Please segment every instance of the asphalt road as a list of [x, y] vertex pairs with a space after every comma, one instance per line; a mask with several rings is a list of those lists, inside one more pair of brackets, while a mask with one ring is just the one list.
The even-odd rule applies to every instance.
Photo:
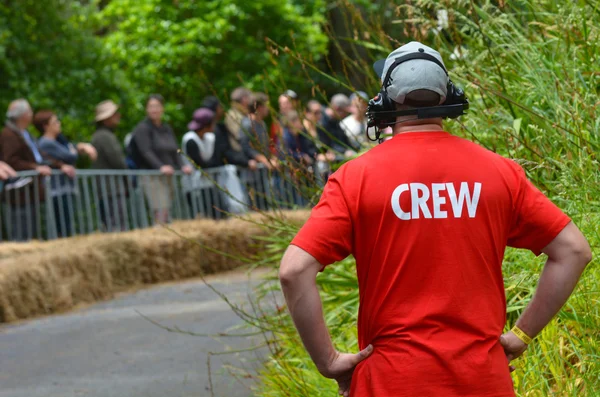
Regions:
[[[47, 317], [19, 324], [0, 327], [0, 397], [166, 397], [211, 396], [243, 397], [252, 395], [250, 386], [256, 379], [252, 376], [260, 366], [265, 354], [265, 349], [239, 353], [231, 353], [210, 357], [210, 377], [207, 362], [209, 352], [228, 352], [260, 345], [260, 337], [222, 338], [198, 337], [169, 332], [143, 318], [137, 311], [168, 327], [174, 326], [197, 333], [244, 332], [249, 330], [230, 330], [242, 322], [226, 303], [200, 281], [191, 281], [178, 284], [163, 285], [122, 295], [111, 301], [97, 304], [67, 314]], [[244, 305], [252, 288], [247, 276], [240, 273], [231, 273], [211, 279], [211, 284], [224, 293], [234, 302]]]

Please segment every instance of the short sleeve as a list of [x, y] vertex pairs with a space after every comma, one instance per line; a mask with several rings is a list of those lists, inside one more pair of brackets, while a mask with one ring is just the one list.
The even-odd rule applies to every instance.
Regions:
[[324, 267], [332, 263], [346, 258], [352, 251], [352, 225], [350, 213], [339, 181], [336, 176], [339, 172], [330, 177], [325, 187], [319, 203], [314, 207], [308, 220], [290, 244], [297, 246], [312, 255]]
[[513, 219], [509, 233], [508, 245], [512, 247], [528, 249], [532, 251], [535, 255], [539, 255], [542, 249], [548, 245], [564, 228], [571, 221], [568, 216], [549, 199], [528, 180], [522, 168], [518, 166], [518, 189], [516, 195]]

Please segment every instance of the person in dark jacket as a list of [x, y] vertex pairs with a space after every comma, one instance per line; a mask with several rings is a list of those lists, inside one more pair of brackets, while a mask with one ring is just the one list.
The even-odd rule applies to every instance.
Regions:
[[177, 168], [189, 175], [192, 171], [192, 167], [184, 164], [178, 152], [178, 144], [172, 129], [168, 124], [162, 121], [164, 110], [164, 100], [161, 95], [153, 94], [147, 99], [146, 108], [147, 117], [136, 126], [133, 132], [133, 139], [140, 155], [141, 164], [137, 164], [137, 168], [159, 170], [164, 176], [151, 176], [144, 178], [144, 188], [152, 210], [154, 214], [155, 223], [168, 223], [170, 219], [169, 213], [171, 207], [173, 192], [173, 182], [171, 178]]
[[205, 108], [210, 110], [215, 113], [214, 120], [214, 126], [212, 130], [215, 136], [215, 147], [213, 157], [203, 168], [208, 168], [221, 166], [226, 164], [230, 164], [255, 170], [257, 167], [257, 161], [246, 156], [243, 151], [237, 151], [232, 148], [229, 139], [230, 133], [227, 126], [222, 120], [225, 112], [221, 102], [215, 96], [209, 96], [203, 99], [201, 108]]
[[182, 149], [185, 155], [198, 167], [211, 170], [208, 178], [199, 171], [191, 177], [186, 187], [186, 194], [193, 216], [196, 216], [199, 210], [206, 214], [215, 218], [222, 218], [222, 213], [216, 209], [223, 209], [231, 213], [241, 214], [247, 211], [247, 194], [245, 189], [242, 185], [235, 164], [223, 164], [223, 158], [227, 152], [228, 142], [227, 135], [223, 134], [224, 141], [219, 142], [217, 133], [212, 132], [215, 130], [216, 113], [210, 109], [203, 107], [194, 112], [193, 119], [188, 125], [190, 131], [184, 135], [182, 142]]
[[313, 165], [318, 153], [315, 143], [309, 138], [309, 134], [305, 129], [297, 111], [290, 111], [283, 117], [282, 121], [284, 126], [283, 133], [283, 151], [284, 155], [289, 156], [298, 163], [302, 163], [306, 165]]
[[[92, 164], [92, 169], [105, 170], [123, 170], [127, 169], [122, 148], [114, 132], [119, 124], [121, 118], [118, 105], [109, 99], [97, 104], [95, 119], [97, 128], [92, 137], [91, 142], [97, 152], [97, 158]], [[100, 176], [96, 178], [97, 184], [98, 205], [101, 219], [105, 231], [126, 231], [128, 225], [124, 215], [126, 191], [126, 185], [119, 178]]]
[[[2, 161], [0, 161], [0, 181], [4, 182], [12, 178], [17, 178], [17, 175], [15, 170], [6, 163]], [[0, 191], [2, 191], [2, 187], [0, 187]]]
[[[0, 134], [0, 156], [14, 171], [37, 171], [40, 177], [51, 176], [52, 168], [59, 169], [67, 175], [74, 175], [74, 169], [67, 164], [49, 157], [39, 149], [33, 138], [27, 129], [31, 123], [33, 115], [31, 107], [27, 101], [23, 99], [14, 100], [8, 107], [6, 123]], [[7, 233], [10, 239], [18, 241], [25, 241], [41, 236], [41, 231], [38, 226], [40, 211], [40, 204], [45, 198], [45, 190], [42, 179], [38, 178], [35, 184], [30, 184], [21, 188], [12, 190], [4, 193], [4, 200], [8, 202], [4, 208]]]
[[347, 136], [340, 122], [349, 114], [349, 109], [351, 104], [349, 98], [343, 94], [336, 94], [331, 98], [330, 105], [325, 111], [322, 116], [321, 123], [321, 128], [319, 128], [319, 137], [322, 142], [336, 153], [336, 157], [340, 160], [347, 158], [352, 157], [359, 148], [354, 146]]
[[278, 173], [274, 175], [273, 182], [278, 192], [280, 201], [288, 207], [292, 203], [299, 206], [303, 206], [307, 203], [303, 196], [302, 188], [312, 184], [312, 177], [311, 172], [314, 168], [319, 154], [316, 146], [305, 129], [297, 111], [289, 111], [281, 121], [283, 125], [282, 139], [283, 145], [279, 149], [279, 154], [281, 162], [285, 163], [287, 167], [281, 167]]
[[271, 170], [276, 163], [271, 155], [271, 142], [267, 127], [265, 120], [269, 113], [269, 100], [266, 94], [262, 93], [254, 93], [250, 102], [250, 114], [241, 121], [241, 127], [242, 131], [241, 144], [244, 153], [249, 157], [264, 165]]

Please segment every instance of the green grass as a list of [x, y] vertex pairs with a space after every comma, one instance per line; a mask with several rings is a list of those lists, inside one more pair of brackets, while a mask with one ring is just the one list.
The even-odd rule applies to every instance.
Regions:
[[[419, 40], [441, 50], [454, 81], [465, 88], [471, 102], [470, 114], [458, 122], [448, 122], [448, 130], [522, 163], [532, 181], [579, 224], [597, 255], [600, 239], [598, 234], [600, 185], [598, 159], [600, 118], [597, 114], [600, 74], [598, 70], [600, 48], [600, 1], [565, 2], [514, 0], [496, 2], [438, 1], [421, 0], [394, 9], [390, 18], [375, 14], [358, 18], [356, 8], [347, 10], [347, 24], [362, 33], [368, 32], [372, 44], [365, 48], [362, 35], [354, 39], [331, 37], [334, 44], [350, 41], [354, 47], [344, 49], [342, 56], [350, 69], [362, 69], [369, 74], [371, 59], [386, 56], [386, 52], [411, 39]], [[559, 314], [538, 337], [523, 358], [516, 361], [517, 370], [512, 377], [518, 396], [600, 396], [600, 269], [595, 259], [584, 274], [574, 294]], [[335, 395], [337, 389], [335, 383], [320, 376], [304, 350], [285, 308], [269, 309], [278, 286], [276, 272], [281, 255], [297, 229], [293, 227], [280, 227], [269, 236], [269, 250], [259, 259], [273, 266], [273, 276], [263, 285], [263, 295], [254, 303], [266, 311], [259, 318], [272, 352], [255, 392], [263, 397]], [[318, 277], [328, 325], [337, 348], [342, 351], [357, 351], [356, 328], [358, 293], [353, 259], [349, 258], [328, 269]], [[532, 296], [544, 259], [534, 257], [531, 253], [508, 249], [504, 263], [508, 316], [507, 328], [513, 324]], [[448, 35], [454, 42], [430, 32], [437, 22], [430, 18], [441, 5], [451, 11]], [[468, 51], [466, 57], [451, 62], [450, 55], [458, 43]], [[401, 33], [392, 40], [379, 26], [394, 26]], [[344, 87], [351, 86], [346, 75], [328, 76]], [[306, 60], [307, 81], [313, 81], [310, 74], [324, 74], [314, 70]], [[373, 92], [377, 89], [374, 77], [366, 73], [365, 78]], [[353, 51], [360, 47], [369, 59], [355, 58]]]

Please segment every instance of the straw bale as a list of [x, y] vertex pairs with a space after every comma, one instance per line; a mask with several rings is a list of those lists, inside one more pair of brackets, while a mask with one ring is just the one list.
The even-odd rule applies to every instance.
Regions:
[[96, 234], [47, 242], [33, 242], [25, 244], [0, 243], [0, 322], [9, 322], [68, 310], [77, 305], [112, 298], [116, 292], [135, 286], [182, 279], [228, 270], [250, 263], [265, 244], [258, 237], [273, 233], [270, 225], [280, 222], [299, 225], [307, 219], [309, 211], [291, 211], [280, 214], [279, 221], [271, 219], [274, 214], [264, 215], [255, 214], [246, 219], [232, 219], [224, 221], [200, 220], [175, 222], [167, 229], [161, 227], [116, 234]]

